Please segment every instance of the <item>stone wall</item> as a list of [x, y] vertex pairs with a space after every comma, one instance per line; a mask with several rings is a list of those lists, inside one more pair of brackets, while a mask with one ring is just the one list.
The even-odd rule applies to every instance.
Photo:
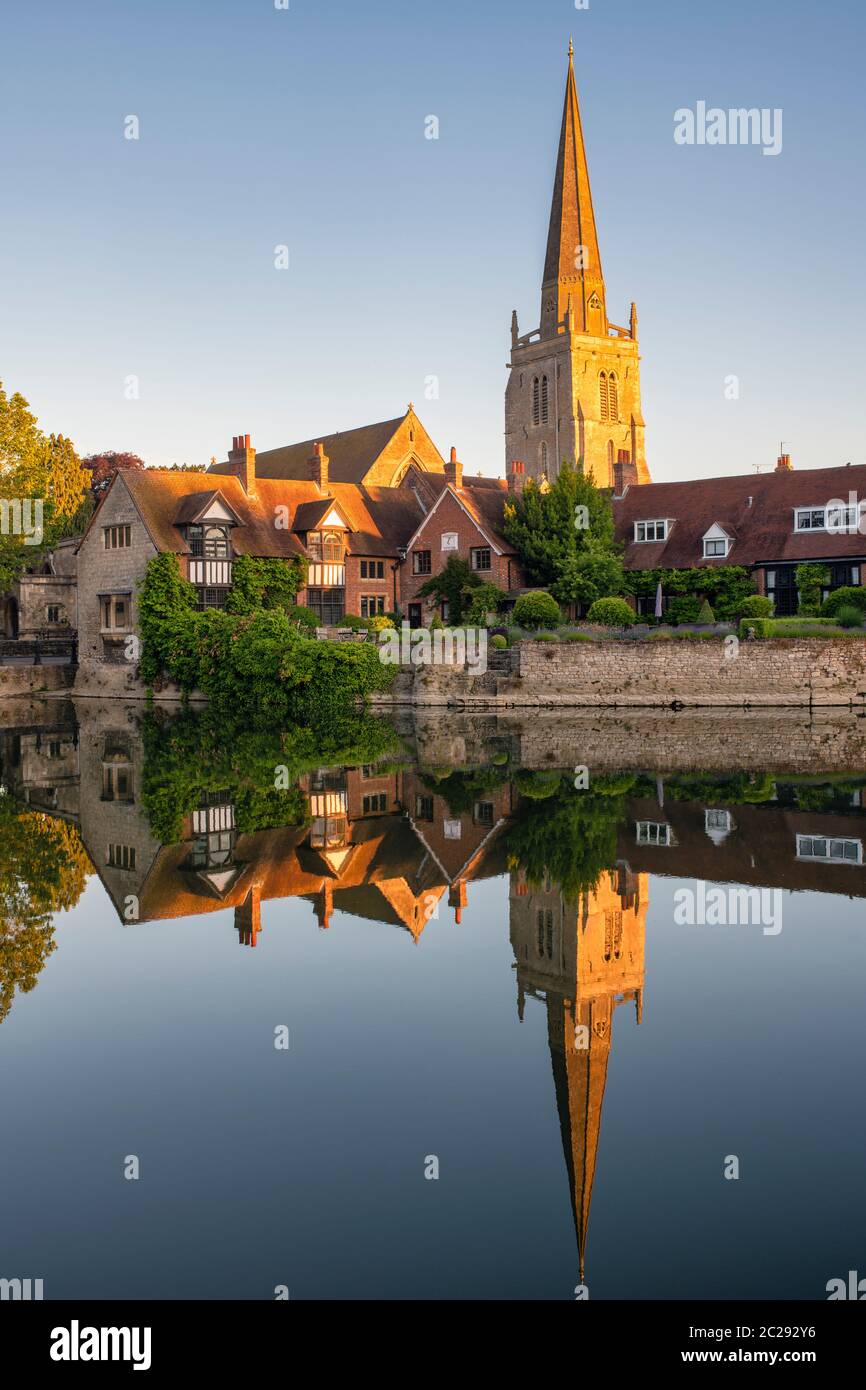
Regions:
[[393, 693], [380, 703], [408, 701], [416, 705], [450, 705], [468, 708], [551, 707], [600, 707], [617, 708], [691, 706], [716, 707], [801, 707], [866, 705], [866, 637], [742, 642], [731, 657], [723, 641], [693, 642], [679, 639], [655, 642], [619, 641], [565, 643], [521, 642], [513, 649], [510, 676], [491, 670], [481, 677], [446, 667], [424, 667], [402, 675]]
[[75, 675], [75, 668], [71, 666], [55, 665], [21, 665], [19, 666], [0, 666], [0, 701], [4, 701], [8, 698], [48, 691], [60, 691], [68, 689], [72, 686]]

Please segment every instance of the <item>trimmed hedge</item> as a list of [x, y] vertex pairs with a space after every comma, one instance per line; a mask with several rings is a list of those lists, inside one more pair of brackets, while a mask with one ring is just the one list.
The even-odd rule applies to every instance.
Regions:
[[533, 591], [521, 595], [516, 601], [513, 612], [513, 620], [521, 627], [528, 629], [550, 628], [559, 625], [561, 618], [559, 604], [549, 593], [542, 591]]
[[625, 600], [615, 597], [607, 597], [595, 601], [591, 606], [587, 615], [587, 621], [613, 627], [628, 627], [633, 625], [635, 621], [635, 612]]
[[842, 608], [848, 606], [854, 606], [866, 612], [866, 587], [844, 586], [833, 591], [821, 607], [821, 617], [836, 617]]

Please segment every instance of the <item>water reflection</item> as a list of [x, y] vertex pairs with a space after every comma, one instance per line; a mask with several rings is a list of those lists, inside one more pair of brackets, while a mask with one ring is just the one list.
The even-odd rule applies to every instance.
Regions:
[[352, 715], [337, 729], [266, 734], [218, 728], [206, 714], [156, 715], [130, 706], [56, 702], [2, 733], [2, 871], [0, 879], [3, 954], [1, 1019], [9, 1011], [16, 990], [30, 991], [55, 943], [51, 914], [76, 902], [92, 865], [123, 927], [230, 911], [239, 945], [266, 950], [261, 905], [278, 899], [303, 899], [321, 931], [340, 913], [404, 931], [416, 944], [446, 918], [466, 925], [469, 885], [506, 875], [518, 1016], [535, 1007], [545, 1009], [553, 1086], [574, 1223], [580, 1278], [584, 1278], [589, 1217], [617, 1007], [627, 1007], [641, 1023], [646, 979], [646, 928], [651, 876], [866, 897], [866, 777], [843, 771], [786, 773], [602, 770], [579, 790], [572, 768], [520, 766], [513, 729], [493, 721], [480, 733], [473, 766], [429, 763], [389, 721]]

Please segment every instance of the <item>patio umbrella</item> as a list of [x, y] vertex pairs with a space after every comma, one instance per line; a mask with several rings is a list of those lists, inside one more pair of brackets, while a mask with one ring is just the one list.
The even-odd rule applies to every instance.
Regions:
[[662, 584], [660, 580], [659, 580], [657, 588], [655, 604], [655, 617], [660, 619], [663, 615], [663, 605]]

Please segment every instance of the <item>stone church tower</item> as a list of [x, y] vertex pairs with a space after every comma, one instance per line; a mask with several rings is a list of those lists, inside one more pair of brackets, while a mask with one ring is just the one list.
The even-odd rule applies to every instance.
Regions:
[[574, 74], [573, 49], [571, 45], [543, 280], [540, 329], [521, 336], [515, 311], [512, 317], [512, 352], [506, 398], [506, 475], [514, 460], [522, 460], [528, 477], [555, 479], [561, 461], [580, 462], [600, 486], [614, 486], [618, 494], [625, 483], [650, 482], [645, 456], [643, 415], [641, 409], [636, 309], [632, 303], [628, 329], [611, 323], [607, 316], [606, 297]]

